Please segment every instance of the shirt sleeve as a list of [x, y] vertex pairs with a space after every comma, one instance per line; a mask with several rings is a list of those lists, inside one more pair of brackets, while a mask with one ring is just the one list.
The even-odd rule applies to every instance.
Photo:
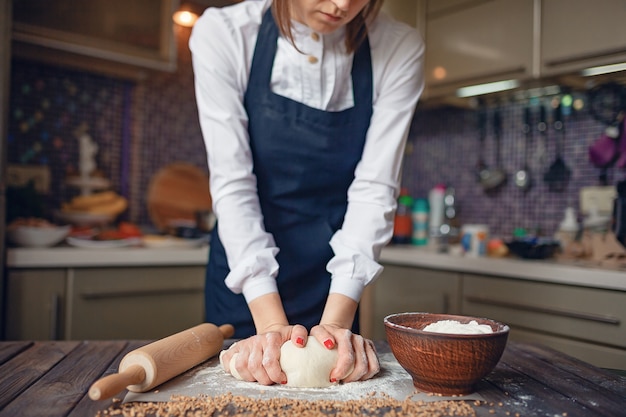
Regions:
[[[255, 35], [259, 24], [250, 18], [250, 7], [262, 7], [253, 2], [225, 13], [220, 9], [208, 9], [195, 25], [189, 42], [195, 79], [195, 91], [200, 123], [206, 149], [210, 174], [210, 183], [214, 212], [218, 220], [219, 237], [224, 246], [231, 271], [224, 282], [234, 293], [242, 293], [248, 302], [255, 298], [268, 293], [277, 292], [276, 279], [278, 265], [275, 256], [278, 252], [273, 236], [265, 231], [257, 191], [247, 129], [248, 120], [243, 103], [243, 97], [247, 84], [250, 55], [249, 46], [252, 39], [257, 40]], [[257, 11], [256, 15], [263, 15]]]
[[[334, 255], [326, 267], [332, 276], [330, 292], [343, 294], [358, 302], [365, 286], [374, 281], [383, 269], [378, 262], [382, 248], [389, 242], [392, 236], [396, 201], [399, 192], [402, 161], [407, 138], [417, 102], [424, 85], [423, 72], [424, 45], [418, 32], [402, 25], [384, 27], [384, 36], [375, 36], [377, 31], [383, 28], [372, 28], [371, 44], [374, 75], [375, 97], [372, 116], [362, 157], [355, 171], [355, 178], [348, 191], [348, 205], [342, 228], [335, 233], [330, 242]], [[388, 42], [395, 37], [399, 42]], [[389, 18], [381, 14], [388, 24]], [[379, 25], [386, 25], [384, 20]]]

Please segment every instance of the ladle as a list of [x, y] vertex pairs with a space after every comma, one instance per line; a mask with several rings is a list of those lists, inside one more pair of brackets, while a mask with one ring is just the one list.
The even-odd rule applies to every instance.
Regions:
[[489, 174], [489, 169], [485, 161], [484, 156], [484, 146], [486, 134], [486, 111], [484, 105], [481, 103], [477, 113], [477, 128], [479, 136], [479, 155], [478, 160], [476, 164], [475, 174], [477, 179], [480, 184]]
[[485, 191], [492, 191], [498, 188], [506, 182], [507, 176], [501, 165], [500, 154], [500, 139], [502, 128], [502, 121], [500, 111], [497, 107], [493, 115], [493, 134], [495, 145], [494, 147], [495, 151], [495, 167], [489, 170], [481, 180], [481, 183]]
[[524, 191], [526, 191], [530, 189], [532, 185], [532, 179], [530, 175], [530, 170], [528, 164], [528, 150], [532, 135], [531, 132], [531, 120], [530, 109], [527, 105], [524, 110], [523, 123], [524, 142], [523, 153], [523, 161], [522, 168], [515, 173], [515, 185]]
[[557, 133], [556, 142], [556, 156], [554, 161], [544, 175], [544, 182], [546, 182], [550, 191], [561, 192], [565, 190], [571, 176], [571, 169], [566, 164], [562, 156], [563, 149], [565, 138], [565, 133], [562, 118], [561, 105], [559, 104], [554, 111], [554, 121], [553, 125], [554, 129]]

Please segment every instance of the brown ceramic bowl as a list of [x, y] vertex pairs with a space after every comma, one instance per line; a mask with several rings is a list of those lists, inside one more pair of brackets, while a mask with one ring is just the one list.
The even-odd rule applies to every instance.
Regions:
[[[500, 359], [507, 342], [509, 326], [489, 319], [476, 317], [413, 312], [388, 315], [384, 320], [387, 339], [392, 352], [400, 364], [412, 377], [414, 386], [420, 391], [446, 395], [465, 395], [474, 392], [476, 383], [492, 371]], [[483, 334], [461, 334], [437, 333], [421, 330], [428, 325], [443, 320], [454, 320], [468, 324], [471, 320], [491, 326], [493, 333]]]

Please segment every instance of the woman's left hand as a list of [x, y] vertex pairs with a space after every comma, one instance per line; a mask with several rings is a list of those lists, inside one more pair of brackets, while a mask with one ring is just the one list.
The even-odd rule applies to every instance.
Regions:
[[376, 350], [372, 341], [364, 338], [360, 335], [352, 333], [349, 329], [341, 328], [333, 325], [325, 324], [321, 324], [312, 328], [310, 335], [316, 338], [321, 344], [330, 349], [336, 348], [338, 351], [338, 359], [335, 367], [331, 372], [330, 376], [331, 382], [339, 381], [346, 382], [350, 382], [369, 379], [376, 375], [380, 370], [380, 366]]

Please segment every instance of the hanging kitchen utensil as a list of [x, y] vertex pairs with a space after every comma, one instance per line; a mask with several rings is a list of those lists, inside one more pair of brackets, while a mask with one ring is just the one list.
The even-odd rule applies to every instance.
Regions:
[[522, 168], [515, 173], [515, 185], [522, 190], [526, 191], [530, 189], [532, 185], [532, 180], [528, 163], [528, 150], [532, 136], [531, 127], [531, 120], [530, 107], [526, 106], [524, 109], [522, 130], [524, 134], [523, 137], [523, 157]]
[[626, 109], [626, 87], [616, 82], [609, 82], [597, 86], [590, 90], [589, 96], [590, 115], [607, 126], [617, 126], [619, 117]]
[[542, 171], [544, 170], [547, 164], [547, 152], [546, 148], [547, 136], [547, 120], [545, 107], [543, 103], [540, 103], [539, 110], [539, 120], [537, 125], [537, 129], [539, 133], [539, 136], [536, 149], [534, 155], [534, 160], [537, 170]]
[[486, 135], [487, 120], [486, 119], [486, 111], [484, 103], [480, 102], [477, 114], [477, 128], [479, 136], [479, 155], [475, 170], [475, 174], [477, 179], [480, 183], [489, 175], [489, 169], [485, 161], [484, 156], [484, 146]]
[[626, 168], [626, 119], [626, 115], [622, 114], [623, 118], [622, 122], [619, 126], [618, 133], [619, 133], [618, 138], [618, 150], [619, 156], [616, 162], [616, 166], [622, 169]]
[[492, 124], [493, 122], [494, 153], [495, 167], [489, 170], [487, 175], [481, 181], [484, 191], [493, 191], [497, 189], [505, 183], [507, 179], [507, 173], [502, 169], [500, 154], [500, 145], [502, 126], [502, 122], [500, 110], [497, 106], [494, 110]]
[[562, 116], [561, 106], [560, 103], [554, 110], [554, 116], [553, 127], [555, 131], [555, 140], [556, 156], [554, 161], [544, 175], [544, 180], [548, 185], [550, 191], [561, 192], [565, 190], [571, 176], [571, 170], [566, 164], [563, 158], [563, 150], [565, 139], [565, 131]]
[[623, 156], [621, 150], [622, 146], [623, 125], [624, 115], [626, 112], [626, 87], [614, 82], [610, 82], [594, 87], [589, 93], [590, 114], [598, 121], [602, 122], [605, 126], [604, 132], [589, 148], [589, 157], [592, 164], [600, 169], [599, 181], [601, 185], [608, 185], [608, 169], [618, 162], [618, 166], [626, 166], [626, 156]]

